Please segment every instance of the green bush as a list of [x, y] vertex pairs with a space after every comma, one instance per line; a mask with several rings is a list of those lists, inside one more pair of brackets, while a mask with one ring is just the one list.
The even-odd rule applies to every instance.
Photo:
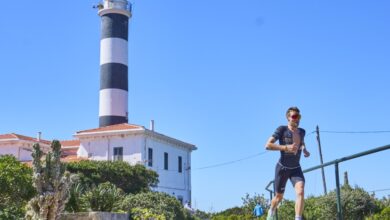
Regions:
[[128, 163], [123, 161], [97, 161], [83, 160], [85, 161], [73, 162], [67, 164], [66, 169], [72, 173], [78, 174], [80, 179], [80, 183], [84, 185], [84, 187], [92, 187], [105, 182], [110, 182], [120, 188], [126, 193], [136, 194], [136, 193], [149, 191], [150, 187], [157, 185], [158, 181], [158, 174], [151, 170], [146, 169], [144, 165], [138, 165], [132, 166]]
[[133, 208], [131, 211], [132, 215], [132, 219], [137, 220], [166, 220], [166, 218], [164, 215], [160, 214], [156, 214], [152, 213], [149, 209], [141, 208]]
[[89, 211], [104, 211], [109, 212], [114, 211], [118, 211], [123, 199], [124, 199], [124, 194], [122, 190], [118, 188], [113, 184], [108, 182], [97, 185], [98, 186], [89, 190], [84, 194], [82, 195], [80, 200], [84, 206], [83, 209], [87, 209]]
[[65, 210], [65, 211], [75, 213], [73, 212], [77, 212], [86, 211], [84, 207], [82, 199], [81, 199], [86, 190], [84, 186], [84, 185], [79, 182], [78, 182], [71, 186], [71, 187], [69, 191], [70, 197], [66, 205]]
[[23, 217], [25, 212], [25, 206], [30, 199], [36, 194], [36, 192], [32, 184], [32, 169], [18, 161], [14, 156], [9, 155], [0, 156], [0, 219], [15, 219]]
[[169, 195], [165, 193], [157, 192], [146, 192], [144, 193], [140, 193], [133, 195], [129, 195], [122, 201], [121, 209], [130, 213], [132, 219], [134, 219], [140, 215], [139, 210], [143, 210], [146, 209], [149, 214], [154, 215], [162, 215], [165, 219], [174, 220], [187, 220], [194, 219], [189, 213], [185, 211], [182, 205], [176, 198]]

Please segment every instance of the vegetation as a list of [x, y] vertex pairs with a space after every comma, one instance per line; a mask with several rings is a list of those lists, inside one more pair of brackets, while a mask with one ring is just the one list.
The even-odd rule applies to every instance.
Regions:
[[[263, 210], [267, 210], [269, 206], [266, 204], [268, 204], [268, 200], [262, 195], [255, 194], [254, 196], [251, 196], [247, 193], [242, 199], [243, 205], [239, 207], [230, 208], [228, 209], [211, 215], [211, 219], [214, 220], [220, 220], [224, 219], [235, 220], [241, 219], [246, 220], [246, 219], [251, 220], [254, 218], [253, 214], [253, 210], [256, 204], [259, 203], [263, 208]], [[261, 216], [263, 217], [257, 219], [265, 219], [265, 215]]]
[[36, 193], [34, 188], [32, 184], [32, 169], [26, 165], [21, 163], [14, 157], [10, 155], [6, 155], [4, 156], [0, 156], [0, 219], [14, 219], [23, 218], [25, 211], [25, 206], [28, 200], [32, 198]]
[[[389, 198], [384, 198], [380, 200], [369, 194], [361, 188], [357, 186], [353, 188], [348, 185], [344, 185], [341, 189], [341, 201], [343, 209], [343, 216], [345, 220], [369, 220], [390, 219], [390, 202]], [[335, 219], [337, 215], [336, 202], [336, 194], [334, 190], [326, 195], [317, 197], [310, 196], [305, 199], [305, 209], [303, 215], [304, 219], [309, 220], [322, 220]], [[239, 207], [230, 208], [220, 212], [219, 213], [209, 214], [209, 217], [213, 220], [232, 219], [253, 219], [252, 211], [256, 201], [259, 201], [265, 211], [268, 211], [268, 201], [263, 196], [256, 195], [251, 197], [248, 193], [243, 199], [243, 205]], [[278, 210], [279, 219], [288, 220], [295, 220], [295, 201], [289, 200], [283, 200]], [[264, 220], [267, 217], [265, 215], [258, 219]]]
[[[215, 220], [225, 219], [229, 220], [242, 219], [253, 219], [252, 211], [256, 203], [260, 204], [267, 213], [269, 201], [262, 195], [252, 195], [247, 194], [243, 197], [241, 206], [230, 208], [217, 213], [209, 213], [197, 210], [190, 214], [180, 203], [176, 198], [164, 193], [150, 191], [150, 186], [154, 186], [158, 181], [157, 174], [140, 165], [132, 166], [125, 162], [84, 161], [68, 164], [67, 170], [77, 174], [78, 178], [69, 190], [70, 197], [66, 206], [66, 212], [97, 211], [128, 212], [134, 220], [142, 219], [169, 220], [173, 219], [188, 220], [210, 219]], [[57, 163], [58, 153], [53, 153], [46, 155], [46, 163], [34, 159], [34, 179], [32, 169], [21, 163], [12, 156], [0, 156], [0, 219], [20, 219], [26, 214], [25, 206], [30, 199], [34, 200], [36, 194], [42, 195], [43, 191], [49, 189], [50, 201], [59, 201], [58, 198], [62, 198], [62, 204], [66, 201], [65, 193], [53, 194], [55, 188], [62, 189], [61, 181], [69, 178], [69, 174], [59, 178], [64, 172], [64, 166]], [[358, 186], [352, 187], [347, 184], [341, 187], [341, 201], [343, 209], [344, 219], [369, 220], [390, 219], [390, 197], [378, 199], [368, 193]], [[304, 218], [308, 220], [335, 219], [336, 213], [336, 194], [334, 190], [326, 195], [317, 197], [311, 196], [305, 199], [305, 205]], [[279, 219], [287, 220], [294, 219], [294, 200], [284, 200], [278, 210]], [[34, 148], [34, 153], [36, 158], [43, 156]], [[257, 219], [264, 220], [266, 215]], [[33, 182], [37, 189], [33, 188]]]
[[66, 172], [60, 161], [61, 153], [61, 143], [55, 139], [51, 144], [52, 151], [46, 154], [45, 163], [43, 166], [42, 163], [41, 158], [43, 154], [38, 143], [33, 145], [33, 151], [32, 155], [33, 159], [33, 184], [38, 194], [28, 202], [26, 216], [25, 218], [29, 220], [39, 220], [43, 219], [52, 220], [56, 220], [60, 218], [60, 215], [64, 209], [69, 197], [68, 191], [70, 186], [70, 173]]
[[196, 218], [193, 217], [185, 210], [180, 202], [176, 198], [169, 195], [165, 193], [157, 192], [147, 192], [145, 193], [140, 193], [133, 195], [129, 195], [123, 200], [121, 208], [123, 210], [130, 213], [132, 219], [135, 219], [146, 216], [141, 216], [144, 214], [147, 216], [155, 216], [156, 219], [162, 219], [187, 220], [191, 220]]
[[109, 182], [113, 184], [117, 187], [121, 189], [126, 193], [130, 193], [135, 194], [141, 192], [145, 192], [149, 191], [150, 187], [157, 185], [158, 181], [158, 174], [151, 170], [146, 169], [144, 165], [138, 165], [132, 166], [128, 163], [123, 161], [96, 161], [84, 160], [84, 161], [68, 163], [66, 168], [70, 173], [78, 174], [79, 178], [79, 182], [85, 187], [91, 188], [96, 186], [102, 183]]
[[120, 161], [81, 161], [67, 164], [66, 169], [72, 173], [77, 174], [77, 181], [70, 190], [70, 199], [66, 206], [66, 211], [70, 212], [93, 211], [123, 211], [116, 206], [124, 199], [126, 194], [136, 194], [142, 192], [146, 192], [150, 191], [150, 187], [156, 185], [158, 182], [158, 176], [156, 172], [147, 169], [141, 165], [132, 166], [126, 162]]
[[108, 212], [115, 211], [119, 211], [119, 206], [124, 198], [124, 194], [122, 190], [111, 183], [108, 182], [100, 184], [95, 188], [93, 188], [85, 193], [81, 198], [81, 202], [88, 211], [103, 211]]

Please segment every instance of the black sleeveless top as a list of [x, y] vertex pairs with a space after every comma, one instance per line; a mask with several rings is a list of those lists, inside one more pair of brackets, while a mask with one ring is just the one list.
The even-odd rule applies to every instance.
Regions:
[[[301, 146], [300, 145], [298, 151], [296, 154], [293, 152], [291, 153], [283, 151], [280, 151], [281, 155], [279, 162], [282, 165], [288, 168], [295, 168], [300, 167], [300, 158], [302, 150], [301, 147], [304, 144], [305, 129], [299, 128], [298, 127], [301, 140]], [[272, 136], [273, 137], [277, 140], [278, 140], [280, 145], [288, 145], [293, 144], [293, 136], [292, 131], [289, 130], [287, 126], [281, 126], [276, 129], [276, 130]]]

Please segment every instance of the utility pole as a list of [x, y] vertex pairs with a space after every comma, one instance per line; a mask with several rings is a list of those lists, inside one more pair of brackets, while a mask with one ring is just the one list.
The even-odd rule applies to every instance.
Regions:
[[[319, 150], [320, 160], [321, 165], [323, 165], [323, 160], [321, 147], [320, 136], [319, 130], [319, 126], [317, 125], [316, 129], [317, 137], [318, 146]], [[324, 167], [321, 167], [322, 176], [323, 182], [324, 192], [326, 196], [327, 193], [326, 182], [325, 178]]]

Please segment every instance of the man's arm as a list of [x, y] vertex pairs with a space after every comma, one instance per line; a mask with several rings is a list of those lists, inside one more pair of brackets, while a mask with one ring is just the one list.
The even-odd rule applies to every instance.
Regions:
[[310, 152], [306, 149], [306, 146], [304, 142], [302, 145], [302, 150], [304, 154], [305, 157], [309, 157], [310, 156]]
[[267, 142], [265, 146], [266, 149], [268, 150], [281, 151], [292, 152], [297, 150], [297, 146], [295, 144], [289, 145], [281, 145], [275, 144], [276, 140], [274, 137], [270, 137]]
[[275, 144], [276, 140], [274, 137], [270, 137], [267, 142], [265, 146], [266, 149], [269, 150], [273, 150], [277, 151], [278, 150], [280, 151], [285, 150], [283, 151], [287, 150], [287, 149], [286, 145], [281, 145]]

